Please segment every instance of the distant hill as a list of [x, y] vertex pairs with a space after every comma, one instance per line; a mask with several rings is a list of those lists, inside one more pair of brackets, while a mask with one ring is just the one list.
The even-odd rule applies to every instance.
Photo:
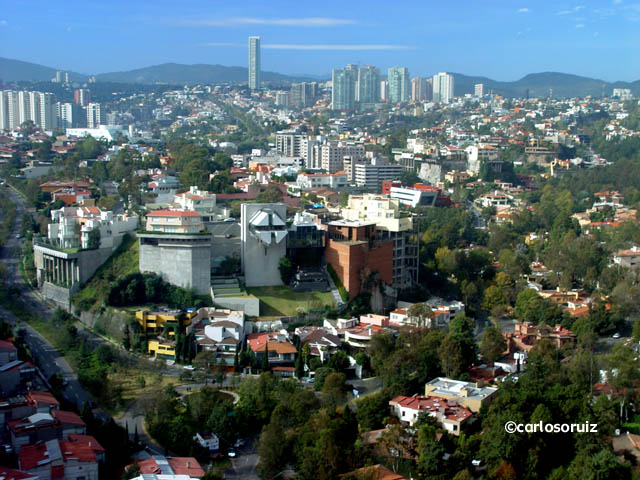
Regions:
[[621, 82], [609, 83], [601, 80], [564, 73], [552, 72], [529, 74], [517, 81], [505, 82], [493, 80], [485, 77], [475, 76], [470, 76], [454, 73], [455, 83], [455, 96], [461, 96], [468, 93], [474, 94], [474, 84], [483, 83], [487, 93], [491, 90], [506, 97], [524, 97], [529, 89], [530, 97], [548, 97], [551, 89], [553, 98], [582, 97], [588, 96], [601, 97], [603, 92], [603, 85], [605, 95], [610, 96], [614, 88], [631, 88], [633, 95], [640, 95], [640, 81], [630, 82]]
[[[128, 71], [100, 74], [96, 76], [98, 81], [109, 81], [123, 83], [140, 83], [144, 84], [155, 83], [164, 83], [180, 85], [187, 84], [239, 83], [247, 82], [248, 74], [248, 69], [244, 67], [201, 64], [187, 65], [172, 63], [167, 63]], [[281, 83], [310, 80], [309, 78], [289, 76], [272, 72], [262, 72], [262, 78], [264, 82]]]
[[[32, 63], [0, 57], [0, 77], [4, 82], [24, 81], [48, 81], [55, 77], [56, 71], [63, 70]], [[88, 76], [69, 71], [71, 81], [86, 81]]]
[[[579, 97], [590, 95], [596, 97], [602, 96], [604, 86], [604, 95], [611, 96], [613, 88], [630, 88], [634, 95], [640, 96], [640, 81], [607, 83], [601, 80], [558, 72], [531, 73], [518, 80], [508, 82], [495, 80], [480, 76], [472, 76], [455, 73], [455, 95], [460, 96], [474, 92], [474, 85], [482, 82], [485, 86], [485, 92], [492, 91], [506, 97], [524, 97], [528, 89], [530, 97], [547, 97], [552, 88], [554, 98]], [[229, 83], [246, 83], [248, 75], [247, 68], [204, 64], [186, 65], [174, 63], [167, 63], [128, 71], [99, 74], [95, 76], [99, 82], [107, 82], [150, 85], [155, 84], [183, 85]], [[23, 61], [0, 58], [0, 77], [5, 81], [48, 81], [54, 77], [57, 69]], [[300, 81], [321, 81], [328, 76], [304, 75], [287, 75], [271, 72], [262, 72], [263, 81], [274, 85]], [[87, 81], [87, 75], [70, 72], [70, 80], [75, 81]]]

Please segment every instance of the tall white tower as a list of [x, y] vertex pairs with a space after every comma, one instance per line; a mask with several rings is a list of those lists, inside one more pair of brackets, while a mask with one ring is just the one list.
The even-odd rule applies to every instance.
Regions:
[[249, 57], [248, 82], [250, 90], [255, 90], [261, 88], [261, 62], [260, 41], [260, 37], [252, 36], [249, 39]]

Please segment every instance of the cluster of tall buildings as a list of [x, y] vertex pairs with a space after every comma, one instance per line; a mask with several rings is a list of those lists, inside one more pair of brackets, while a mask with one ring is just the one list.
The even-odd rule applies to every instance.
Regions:
[[86, 89], [76, 89], [74, 93], [74, 102], [56, 102], [54, 94], [46, 92], [5, 90], [0, 91], [0, 130], [10, 130], [18, 128], [25, 122], [31, 121], [38, 127], [44, 130], [53, 130], [57, 128], [71, 128], [77, 126], [86, 126], [90, 128], [95, 128], [102, 124], [101, 104], [97, 103], [90, 103], [90, 91]]
[[394, 104], [412, 101], [427, 101], [432, 100], [443, 103], [448, 103], [454, 98], [454, 79], [452, 75], [442, 72], [428, 78], [419, 77], [411, 78], [409, 71], [406, 67], [390, 67], [387, 72], [387, 80], [382, 80], [379, 68], [369, 65], [361, 66], [350, 64], [344, 68], [332, 70], [332, 110], [354, 110], [358, 105], [386, 102]]

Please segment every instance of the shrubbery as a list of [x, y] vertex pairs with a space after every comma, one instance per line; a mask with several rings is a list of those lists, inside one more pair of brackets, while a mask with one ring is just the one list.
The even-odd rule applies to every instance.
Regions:
[[181, 308], [187, 305], [199, 308], [203, 306], [208, 306], [206, 300], [192, 291], [169, 284], [156, 274], [150, 273], [132, 273], [118, 280], [112, 284], [108, 295], [107, 304], [114, 306], [119, 306], [140, 305], [150, 303], [161, 303], [166, 304], [171, 307]]

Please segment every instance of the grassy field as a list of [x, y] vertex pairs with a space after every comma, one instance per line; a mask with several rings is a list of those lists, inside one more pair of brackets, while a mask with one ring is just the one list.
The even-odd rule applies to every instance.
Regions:
[[260, 300], [260, 312], [261, 316], [294, 316], [297, 312], [297, 308], [308, 309], [321, 309], [325, 306], [335, 306], [331, 292], [294, 292], [290, 287], [282, 286], [275, 287], [255, 287], [247, 288], [247, 292], [259, 298]]
[[146, 370], [140, 370], [134, 367], [119, 367], [108, 374], [110, 383], [116, 388], [120, 388], [122, 393], [122, 404], [115, 410], [109, 412], [116, 417], [121, 416], [132, 403], [143, 397], [153, 397], [158, 393], [162, 391], [168, 386], [177, 386], [185, 383], [177, 378], [169, 376], [163, 376], [157, 373]]
[[73, 303], [79, 306], [84, 310], [89, 310], [99, 306], [106, 301], [110, 288], [112, 282], [129, 274], [134, 273], [139, 271], [139, 249], [137, 240], [131, 236], [126, 236], [118, 250], [99, 268], [91, 279], [73, 298]]

